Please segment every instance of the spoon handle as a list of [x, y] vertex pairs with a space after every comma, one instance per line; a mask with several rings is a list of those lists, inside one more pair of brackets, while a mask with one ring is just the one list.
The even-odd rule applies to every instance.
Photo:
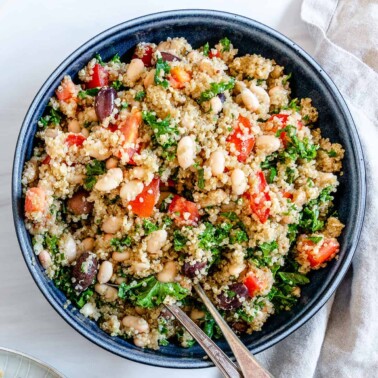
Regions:
[[247, 378], [263, 378], [272, 377], [272, 375], [265, 370], [254, 357], [253, 355], [245, 346], [231, 329], [210, 300], [200, 285], [196, 284], [194, 287], [197, 293], [220, 328], [225, 338], [230, 346], [237, 361], [243, 373], [243, 376]]
[[214, 363], [220, 370], [224, 377], [229, 378], [243, 378], [243, 376], [238, 368], [229, 358], [207, 335], [187, 316], [185, 312], [181, 310], [178, 306], [174, 305], [170, 305], [166, 304], [165, 306], [186, 329], [201, 346], [205, 351], [210, 358]]

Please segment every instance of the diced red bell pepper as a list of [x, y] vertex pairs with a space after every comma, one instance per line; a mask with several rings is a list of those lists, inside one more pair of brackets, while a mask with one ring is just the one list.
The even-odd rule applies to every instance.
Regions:
[[82, 134], [72, 134], [68, 135], [65, 141], [69, 147], [75, 145], [79, 147], [83, 145], [83, 144], [86, 139]]
[[149, 45], [143, 45], [138, 47], [137, 48], [132, 57], [132, 59], [138, 58], [142, 60], [145, 66], [146, 67], [150, 67], [153, 65], [152, 62], [152, 58], [154, 51], [153, 47]]
[[62, 80], [61, 84], [55, 92], [57, 97], [59, 101], [63, 101], [65, 102], [71, 99], [71, 98], [75, 98], [77, 94], [77, 90], [75, 85], [71, 79], [71, 78], [67, 76]]
[[265, 223], [269, 217], [270, 213], [270, 209], [267, 204], [271, 199], [269, 193], [265, 190], [268, 186], [263, 172], [259, 171], [257, 174], [258, 180], [258, 192], [249, 192], [245, 193], [245, 195], [250, 204], [251, 210], [258, 218], [261, 223]]
[[92, 77], [90, 81], [86, 83], [87, 88], [95, 88], [100, 87], [107, 86], [109, 82], [109, 77], [108, 73], [104, 67], [99, 64], [95, 64], [93, 71]]
[[160, 193], [159, 187], [160, 183], [160, 178], [154, 178], [149, 185], [145, 186], [142, 192], [133, 200], [129, 202], [133, 213], [143, 218], [149, 217], [152, 215], [155, 205], [159, 199]]
[[214, 57], [220, 58], [221, 56], [219, 50], [215, 49], [210, 49], [210, 50], [208, 55], [211, 60]]
[[130, 160], [134, 154], [137, 150], [136, 142], [137, 143], [139, 127], [142, 121], [142, 114], [138, 109], [134, 108], [129, 116], [120, 124], [119, 129], [122, 133], [124, 137], [124, 145], [123, 150], [118, 157], [121, 158], [123, 154], [127, 154]]
[[[235, 124], [233, 133], [227, 138], [227, 142], [234, 145], [235, 149], [238, 153], [237, 158], [239, 162], [243, 162], [247, 159], [251, 152], [254, 146], [255, 142], [255, 138], [252, 134], [252, 127], [250, 121], [245, 117], [239, 115], [236, 126]], [[242, 128], [241, 128], [240, 124], [247, 129], [247, 133], [243, 132]]]
[[51, 157], [48, 155], [46, 155], [46, 156], [42, 162], [40, 163], [43, 164], [49, 164], [51, 160]]
[[340, 246], [338, 241], [334, 238], [326, 238], [322, 243], [318, 251], [315, 249], [316, 245], [312, 240], [306, 239], [302, 241], [302, 247], [306, 253], [311, 266], [313, 268], [317, 267], [323, 263], [332, 259], [339, 251]]
[[182, 68], [176, 66], [171, 69], [170, 74], [170, 79], [169, 77], [170, 84], [173, 88], [178, 89], [182, 89], [185, 85], [185, 83], [190, 81], [191, 79], [191, 74]]
[[243, 282], [246, 287], [247, 287], [249, 295], [252, 297], [254, 296], [256, 292], [260, 291], [262, 288], [261, 283], [254, 274], [253, 272], [248, 272]]
[[276, 119], [280, 121], [280, 124], [274, 124], [271, 130], [271, 131], [276, 132], [280, 129], [281, 129], [285, 128], [288, 120], [289, 116], [288, 114], [274, 114], [269, 118], [267, 122], [272, 122]]
[[26, 194], [25, 203], [25, 213], [42, 212], [46, 210], [47, 201], [46, 200], [46, 194], [45, 192], [42, 188], [36, 187], [27, 190]]
[[179, 195], [175, 195], [171, 203], [168, 208], [168, 211], [172, 216], [177, 226], [192, 225], [196, 225], [200, 218], [199, 212], [197, 207], [195, 203], [187, 200]]
[[283, 191], [282, 194], [284, 198], [291, 199], [292, 201], [293, 197], [293, 194], [289, 192]]

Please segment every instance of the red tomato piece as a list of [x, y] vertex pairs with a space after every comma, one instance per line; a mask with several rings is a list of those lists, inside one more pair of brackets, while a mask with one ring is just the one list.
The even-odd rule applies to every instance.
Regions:
[[108, 128], [111, 132], [116, 132], [114, 131], [118, 130], [118, 125], [114, 124], [110, 124], [109, 123]]
[[65, 141], [69, 147], [75, 145], [79, 147], [83, 145], [83, 144], [86, 139], [82, 134], [72, 134], [68, 135]]
[[47, 203], [46, 200], [46, 194], [45, 192], [42, 188], [36, 187], [27, 190], [26, 194], [25, 203], [25, 213], [40, 212], [44, 212], [46, 208]]
[[65, 102], [71, 99], [72, 98], [76, 98], [77, 92], [76, 86], [75, 85], [72, 81], [70, 77], [66, 76], [62, 81], [61, 84], [55, 92], [57, 97], [59, 101], [63, 101]]
[[146, 67], [150, 67], [153, 65], [152, 62], [152, 58], [154, 51], [153, 47], [150, 45], [143, 45], [136, 48], [134, 55], [133, 53], [132, 59], [133, 59], [137, 58], [142, 60], [145, 66]]
[[86, 83], [87, 88], [93, 88], [107, 86], [109, 81], [108, 73], [104, 67], [99, 64], [95, 64], [94, 68], [93, 69], [93, 73], [92, 77], [90, 81]]
[[[234, 145], [236, 151], [239, 153], [237, 157], [239, 162], [243, 162], [247, 159], [251, 152], [254, 146], [255, 142], [255, 138], [251, 132], [251, 124], [249, 120], [245, 117], [239, 115], [237, 123], [232, 134], [227, 138], [227, 142]], [[244, 130], [243, 131], [240, 125], [241, 124]], [[245, 127], [248, 130], [245, 133]]]
[[43, 164], [49, 164], [51, 160], [51, 157], [48, 155], [46, 155], [46, 156], [42, 162], [40, 163]]
[[160, 178], [154, 178], [149, 185], [145, 186], [143, 190], [134, 200], [129, 202], [130, 207], [131, 206], [133, 213], [143, 218], [149, 217], [152, 215], [155, 205], [159, 199], [160, 193], [159, 187], [160, 183]]
[[191, 79], [191, 74], [183, 69], [184, 68], [178, 67], [176, 66], [171, 69], [170, 74], [170, 78], [169, 80], [172, 87], [176, 89], [182, 89], [185, 85], [185, 83], [190, 81]]
[[339, 251], [340, 246], [338, 241], [334, 238], [325, 238], [318, 251], [315, 249], [316, 244], [310, 240], [306, 239], [302, 242], [308, 257], [311, 267], [316, 267], [327, 261], [331, 260]]
[[284, 198], [293, 199], [293, 194], [289, 192], [284, 191], [283, 194], [282, 192]]
[[121, 158], [123, 153], [127, 154], [130, 160], [134, 154], [137, 150], [136, 142], [137, 143], [139, 127], [142, 121], [142, 115], [140, 111], [134, 108], [131, 113], [126, 119], [126, 120], [122, 122], [119, 128], [122, 133], [124, 137], [124, 145], [123, 150], [118, 157]]
[[254, 272], [248, 272], [246, 276], [243, 283], [247, 287], [250, 297], [252, 297], [256, 294], [255, 293], [262, 289], [261, 284], [261, 283], [253, 273]]
[[219, 51], [215, 49], [210, 49], [209, 53], [208, 55], [211, 60], [214, 57], [220, 58], [221, 56]]
[[269, 193], [265, 190], [268, 186], [264, 175], [262, 171], [257, 172], [258, 182], [258, 192], [247, 192], [245, 195], [250, 204], [251, 210], [258, 218], [261, 223], [265, 223], [269, 217], [270, 213], [270, 209], [267, 204], [271, 199]]
[[195, 203], [187, 200], [179, 195], [175, 195], [170, 205], [169, 204], [168, 212], [173, 215], [173, 218], [177, 226], [192, 225], [196, 225], [200, 217], [198, 209]]

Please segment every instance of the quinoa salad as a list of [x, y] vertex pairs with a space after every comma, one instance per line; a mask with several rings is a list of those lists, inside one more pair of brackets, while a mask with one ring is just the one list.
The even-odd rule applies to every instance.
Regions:
[[155, 349], [173, 343], [189, 348], [196, 342], [164, 307], [164, 303], [177, 303], [211, 338], [220, 338], [221, 334], [212, 317], [195, 294], [192, 285], [199, 282], [232, 328], [239, 334], [258, 332], [271, 314], [292, 309], [301, 294], [301, 286], [309, 283], [308, 272], [324, 267], [340, 252], [338, 239], [344, 226], [332, 207], [344, 154], [343, 146], [322, 137], [317, 120], [318, 114], [310, 98], [299, 99], [292, 96], [290, 86], [291, 74], [273, 60], [252, 53], [242, 56], [226, 36], [214, 46], [207, 44], [195, 49], [183, 38], [170, 38], [157, 44], [147, 42], [138, 44], [131, 59], [123, 60], [118, 53], [107, 62], [98, 54], [79, 71], [77, 78], [64, 77], [38, 123], [33, 157], [25, 164], [22, 181], [25, 198], [25, 223], [32, 237], [34, 251], [46, 274], [67, 297], [67, 306], [71, 303], [111, 335], [133, 340], [136, 346]]

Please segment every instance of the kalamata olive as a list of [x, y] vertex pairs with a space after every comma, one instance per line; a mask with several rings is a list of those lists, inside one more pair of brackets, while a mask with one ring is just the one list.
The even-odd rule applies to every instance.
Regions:
[[105, 87], [100, 90], [96, 96], [95, 101], [95, 108], [96, 114], [99, 120], [101, 121], [112, 114], [114, 107], [114, 101], [117, 95], [116, 89], [108, 87]]
[[224, 103], [226, 99], [226, 97], [224, 93], [220, 93], [219, 95], [218, 93], [218, 96], [222, 103]]
[[248, 288], [244, 284], [240, 283], [236, 283], [229, 286], [228, 290], [222, 293], [218, 296], [219, 307], [225, 310], [238, 309], [242, 304], [242, 299], [247, 298], [248, 294]]
[[77, 260], [75, 265], [74, 265], [72, 270], [73, 284], [75, 291], [80, 292], [85, 290], [92, 284], [97, 273], [98, 267], [98, 262], [95, 254], [88, 252], [84, 252]]
[[173, 62], [174, 61], [180, 61], [182, 60], [178, 57], [170, 53], [166, 52], [161, 52], [162, 59], [165, 61]]
[[248, 327], [246, 323], [241, 321], [237, 321], [239, 322], [234, 322], [232, 325], [233, 330], [239, 333], [245, 333]]
[[88, 214], [92, 211], [93, 207], [93, 203], [87, 201], [89, 194], [87, 191], [81, 189], [75, 193], [73, 195], [71, 198], [67, 200], [67, 207], [69, 211], [76, 215], [79, 215]]
[[201, 270], [206, 266], [206, 262], [195, 262], [194, 264], [188, 263], [190, 262], [185, 262], [183, 267], [183, 271], [184, 275], [190, 278], [193, 278], [198, 275]]

